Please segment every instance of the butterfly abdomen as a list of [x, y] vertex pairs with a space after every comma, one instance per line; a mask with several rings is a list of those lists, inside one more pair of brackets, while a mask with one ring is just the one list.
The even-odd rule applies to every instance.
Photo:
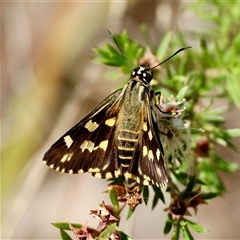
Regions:
[[118, 156], [120, 161], [121, 167], [124, 169], [122, 170], [127, 170], [130, 164], [133, 157], [134, 151], [136, 147], [136, 145], [138, 141], [138, 137], [139, 133], [137, 132], [125, 129], [124, 130], [120, 130], [118, 136]]

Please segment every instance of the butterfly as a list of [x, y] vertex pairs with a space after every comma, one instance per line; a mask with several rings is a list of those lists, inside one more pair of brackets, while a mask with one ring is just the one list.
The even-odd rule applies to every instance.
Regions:
[[94, 177], [108, 179], [122, 177], [126, 180], [133, 181], [140, 185], [155, 185], [159, 187], [165, 186], [168, 180], [168, 175], [164, 160], [164, 152], [160, 138], [159, 129], [156, 120], [156, 94], [150, 85], [153, 75], [152, 70], [178, 53], [187, 48], [182, 48], [163, 62], [152, 68], [145, 64], [140, 65], [132, 71], [129, 81], [123, 88], [114, 92], [104, 100], [84, 118], [57, 140], [45, 154], [43, 160], [46, 165], [55, 170], [63, 173], [74, 174], [87, 172], [91, 173]]

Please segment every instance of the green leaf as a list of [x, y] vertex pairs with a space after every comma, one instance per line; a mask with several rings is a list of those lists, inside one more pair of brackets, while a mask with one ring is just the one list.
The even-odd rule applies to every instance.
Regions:
[[164, 196], [160, 188], [154, 185], [152, 185], [152, 189], [153, 188], [155, 194], [154, 195], [154, 196], [152, 204], [152, 210], [155, 208], [160, 198], [164, 204], [165, 202]]
[[129, 207], [126, 219], [127, 220], [131, 217], [134, 211], [134, 209], [132, 209]]
[[204, 233], [208, 232], [208, 230], [200, 225], [196, 223], [186, 219], [183, 220], [187, 221], [188, 226], [190, 227], [195, 231], [199, 233]]
[[194, 175], [195, 176], [191, 176], [191, 177], [184, 192], [183, 191], [182, 196], [181, 198], [184, 199], [188, 198], [190, 195], [195, 185], [196, 181], [196, 176]]
[[[100, 62], [110, 66], [113, 66], [120, 67], [123, 72], [129, 74], [132, 70], [132, 66], [137, 66], [139, 62], [139, 59], [144, 56], [143, 55], [145, 51], [142, 46], [128, 38], [127, 32], [123, 31], [120, 35], [114, 35], [114, 37], [121, 50], [122, 51], [119, 50], [117, 45], [113, 42], [114, 46], [107, 44], [102, 48], [100, 49], [94, 49], [97, 54], [95, 61]], [[123, 51], [124, 55], [120, 52]]]
[[99, 236], [100, 240], [101, 238], [105, 238], [109, 239], [108, 238], [112, 233], [118, 229], [117, 226], [117, 225], [118, 224], [114, 223], [112, 224], [105, 229]]
[[116, 191], [112, 186], [109, 191], [109, 197], [113, 206], [114, 206], [116, 212], [120, 211], [119, 210], [119, 204], [118, 197]]
[[176, 178], [175, 181], [177, 180], [179, 182], [184, 185], [187, 185], [187, 180], [189, 176], [187, 173], [179, 172], [180, 171], [176, 172], [178, 171], [173, 171], [172, 173], [175, 178]]
[[229, 136], [231, 138], [235, 138], [240, 136], [240, 129], [239, 128], [235, 128], [233, 129], [227, 129], [226, 132]]
[[166, 235], [170, 232], [172, 228], [173, 222], [171, 214], [168, 214], [167, 217], [164, 228], [164, 235]]
[[209, 191], [217, 193], [221, 193], [225, 191], [225, 188], [219, 176], [218, 176], [216, 167], [212, 164], [212, 161], [208, 158], [202, 158], [198, 165], [199, 171], [199, 178], [206, 183], [206, 188], [208, 192]]
[[169, 45], [172, 38], [172, 34], [173, 36], [172, 32], [169, 32], [166, 34], [165, 35], [161, 41], [161, 43], [158, 49], [156, 54], [158, 58], [159, 59], [163, 59], [166, 54], [167, 50], [169, 49]]
[[218, 108], [210, 111], [203, 111], [199, 113], [196, 117], [202, 119], [200, 120], [204, 121], [214, 124], [219, 124], [224, 122], [224, 113], [226, 113], [227, 109], [227, 107], [220, 107], [222, 108]]
[[171, 240], [179, 240], [180, 230], [180, 224], [179, 220], [176, 220], [174, 223], [174, 230]]
[[[53, 226], [60, 229], [67, 230], [71, 230], [69, 226], [69, 223], [67, 222], [55, 222], [57, 223], [52, 223]], [[82, 226], [82, 224], [75, 223], [71, 223], [71, 225], [75, 228], [81, 228]]]
[[105, 65], [121, 67], [126, 66], [128, 66], [127, 61], [124, 56], [117, 52], [115, 48], [114, 48], [110, 45], [106, 45], [105, 48], [101, 49], [95, 49], [95, 50], [98, 55], [95, 59], [96, 59], [96, 61], [104, 63]]
[[201, 195], [201, 199], [206, 200], [208, 200], [216, 197], [219, 196], [219, 193], [214, 193], [208, 192], [210, 193], [205, 193]]
[[131, 238], [125, 233], [121, 231], [118, 231], [119, 235], [120, 235], [120, 239], [123, 240], [132, 240], [132, 238]]
[[240, 75], [238, 76], [231, 73], [228, 76], [227, 82], [226, 83], [226, 87], [229, 95], [235, 104], [240, 108]]
[[239, 170], [239, 167], [237, 163], [232, 163], [225, 160], [216, 154], [214, 154], [214, 160], [219, 171], [230, 172], [234, 172]]
[[149, 190], [148, 186], [144, 186], [143, 189], [143, 191], [142, 196], [143, 194], [143, 199], [146, 205], [147, 205], [149, 198]]
[[155, 208], [159, 200], [159, 198], [155, 193], [154, 196], [152, 203], [152, 210]]
[[163, 194], [161, 188], [158, 187], [154, 185], [152, 185], [152, 187], [156, 195], [159, 199], [161, 199], [162, 202], [165, 203], [164, 195]]
[[186, 85], [185, 86], [181, 88], [176, 97], [176, 98], [178, 101], [182, 101], [184, 99], [187, 92], [189, 88], [189, 87], [190, 86]]
[[68, 234], [67, 232], [61, 229], [60, 230], [61, 239], [64, 240], [72, 240], [72, 239]]
[[194, 240], [194, 239], [190, 231], [189, 230], [187, 225], [188, 225], [186, 221], [182, 220], [180, 223], [184, 239], [187, 240]]

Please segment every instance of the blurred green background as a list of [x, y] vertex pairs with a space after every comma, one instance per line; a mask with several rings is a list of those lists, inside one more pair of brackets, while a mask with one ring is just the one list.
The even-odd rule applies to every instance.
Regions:
[[[61, 174], [51, 170], [42, 164], [42, 158], [44, 153], [53, 142], [83, 117], [120, 84], [122, 79], [115, 81], [107, 81], [104, 74], [108, 67], [92, 62], [95, 53], [92, 49], [111, 41], [106, 30], [110, 29], [113, 33], [119, 33], [126, 28], [131, 38], [145, 45], [140, 30], [140, 23], [147, 23], [154, 44], [158, 44], [166, 32], [171, 31], [175, 32], [180, 30], [184, 34], [190, 33], [196, 37], [205, 31], [211, 31], [212, 25], [206, 21], [198, 18], [194, 13], [185, 9], [190, 5], [198, 5], [198, 1], [151, 1], [147, 2], [133, 1], [121, 1], [92, 2], [1, 2], [1, 194], [1, 216], [2, 234], [1, 239], [54, 239], [59, 238], [59, 232], [49, 223], [59, 221], [79, 222], [83, 223], [88, 221], [89, 225], [95, 226], [96, 222], [89, 214], [89, 209], [95, 209], [97, 204], [108, 197], [100, 193], [106, 189], [106, 181], [93, 178], [88, 174], [76, 176]], [[196, 239], [240, 239], [239, 227], [240, 217], [240, 208], [239, 204], [240, 192], [240, 177], [237, 173], [230, 176], [223, 176], [228, 192], [223, 196], [213, 200], [209, 205], [202, 206], [196, 217], [191, 218], [210, 230], [205, 235], [196, 235]], [[132, 218], [120, 226], [134, 239], [164, 239], [162, 231], [166, 215], [162, 210], [165, 206], [161, 204], [153, 212], [143, 204], [137, 210]], [[234, 107], [226, 117], [226, 125], [230, 128], [239, 127], [239, 110]], [[239, 156], [231, 151], [222, 153], [233, 161], [240, 163]], [[235, 146], [240, 147], [239, 139], [235, 139]], [[193, 37], [189, 43], [197, 47]], [[226, 7], [231, 9], [231, 2], [226, 2]]]

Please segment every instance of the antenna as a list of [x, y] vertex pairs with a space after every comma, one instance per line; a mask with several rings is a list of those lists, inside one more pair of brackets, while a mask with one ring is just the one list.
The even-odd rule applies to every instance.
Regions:
[[193, 48], [190, 46], [188, 47], [182, 48], [176, 51], [176, 52], [166, 59], [152, 68], [150, 69], [152, 70], [164, 63], [170, 59], [174, 56], [181, 52], [182, 51], [187, 50], [185, 49]]
[[119, 45], [114, 36], [111, 32], [110, 30], [107, 30], [113, 40], [117, 46], [120, 52], [125, 58], [131, 67], [131, 64], [129, 60]]
[[[178, 50], [176, 52], [166, 59], [152, 68], [150, 69], [152, 70], [164, 63], [176, 55], [182, 51], [184, 51], [185, 50], [193, 47], [189, 46], [187, 47], [185, 47]], [[131, 67], [131, 64], [129, 60], [119, 45], [114, 36], [111, 32], [110, 30], [107, 30], [113, 40], [118, 48], [120, 52], [125, 58]]]

